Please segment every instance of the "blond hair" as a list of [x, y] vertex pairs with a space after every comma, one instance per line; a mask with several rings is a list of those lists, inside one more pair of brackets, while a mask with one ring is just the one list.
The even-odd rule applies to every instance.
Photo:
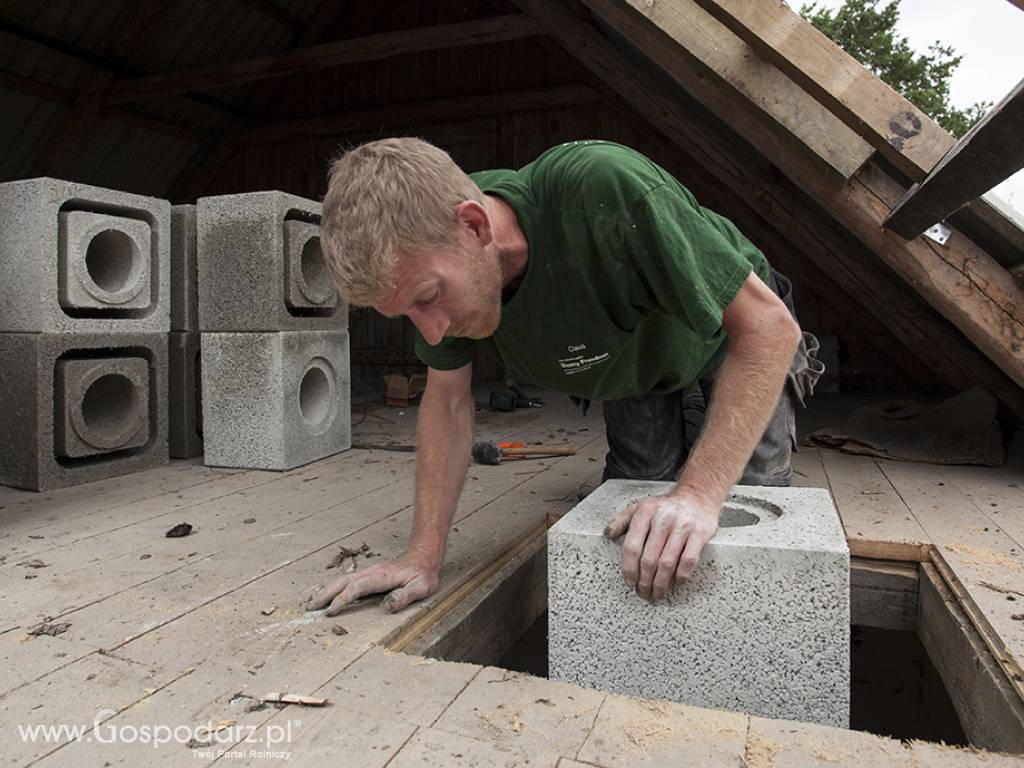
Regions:
[[480, 189], [455, 163], [447, 153], [425, 141], [414, 138], [389, 138], [366, 143], [339, 156], [331, 163], [327, 192], [323, 201], [321, 240], [324, 254], [342, 296], [353, 306], [367, 306], [377, 302], [391, 286], [400, 251], [404, 254], [421, 249], [453, 244], [455, 240], [455, 206], [466, 200], [484, 201]]

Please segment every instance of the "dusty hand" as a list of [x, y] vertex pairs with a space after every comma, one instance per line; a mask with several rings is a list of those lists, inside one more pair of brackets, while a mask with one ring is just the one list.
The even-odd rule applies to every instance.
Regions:
[[660, 599], [666, 595], [673, 582], [681, 584], [694, 573], [704, 546], [716, 532], [718, 525], [719, 507], [703, 501], [693, 495], [682, 495], [678, 493], [672, 496], [654, 496], [643, 499], [625, 508], [609, 522], [603, 534], [610, 539], [616, 539], [628, 530], [622, 549], [622, 569], [626, 583], [642, 597]]
[[429, 565], [410, 555], [405, 555], [395, 560], [375, 565], [339, 577], [312, 596], [306, 605], [306, 610], [316, 610], [327, 607], [326, 616], [338, 615], [346, 606], [363, 596], [385, 592], [389, 593], [382, 602], [382, 607], [392, 613], [402, 610], [412, 602], [423, 599], [435, 592], [438, 585], [438, 568]]

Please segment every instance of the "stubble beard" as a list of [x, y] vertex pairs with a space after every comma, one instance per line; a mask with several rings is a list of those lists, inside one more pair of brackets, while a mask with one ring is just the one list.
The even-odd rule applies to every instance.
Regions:
[[499, 325], [501, 316], [502, 273], [497, 255], [485, 252], [474, 261], [472, 276], [472, 287], [478, 298], [481, 308], [467, 330], [466, 337], [478, 340], [493, 336]]

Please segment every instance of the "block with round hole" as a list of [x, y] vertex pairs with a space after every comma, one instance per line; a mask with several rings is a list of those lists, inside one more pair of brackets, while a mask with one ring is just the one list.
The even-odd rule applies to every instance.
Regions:
[[142, 220], [75, 210], [59, 213], [59, 290], [61, 307], [74, 310], [114, 310], [147, 308], [152, 301], [150, 226]]
[[332, 277], [323, 255], [320, 239], [319, 226], [310, 222], [298, 220], [284, 220], [284, 243], [287, 274], [286, 281], [286, 304], [292, 309], [303, 310], [330, 309], [336, 306], [338, 298]]
[[149, 469], [167, 463], [167, 335], [162, 333], [146, 334], [118, 333], [94, 334], [0, 333], [0, 436], [0, 483], [33, 490], [48, 490]]
[[658, 602], [642, 598], [624, 582], [622, 570], [622, 538], [612, 542], [602, 535], [608, 520], [627, 505], [646, 496], [666, 494], [675, 484], [616, 480], [606, 482], [548, 531], [549, 677], [609, 691], [770, 717], [846, 727], [849, 719], [850, 644], [849, 553], [838, 513], [827, 489], [735, 486], [720, 515], [720, 529], [704, 549], [696, 574]]
[[0, 292], [0, 332], [87, 333], [121, 332], [130, 333], [166, 332], [170, 326], [169, 279], [170, 207], [168, 201], [49, 178], [0, 183]]
[[60, 418], [56, 421], [55, 440], [57, 457], [78, 458], [104, 454], [145, 445], [149, 437], [149, 365], [144, 358], [118, 357], [112, 358], [61, 359], [57, 361], [55, 373], [55, 399]]
[[201, 334], [204, 460], [207, 465], [279, 470], [290, 469], [350, 448], [351, 443], [350, 375], [348, 334], [342, 331], [290, 332], [269, 333]]
[[319, 235], [321, 205], [317, 202], [275, 191], [200, 198], [196, 204], [196, 231], [199, 329], [203, 332], [261, 332], [347, 329], [347, 308], [337, 295], [331, 274], [323, 258]]

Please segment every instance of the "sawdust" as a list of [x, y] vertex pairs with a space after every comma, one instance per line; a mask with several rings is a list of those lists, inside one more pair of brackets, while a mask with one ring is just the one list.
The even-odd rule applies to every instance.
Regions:
[[773, 740], [761, 737], [750, 737], [747, 741], [744, 758], [745, 768], [776, 768], [778, 755], [782, 748], [781, 744]]
[[967, 544], [941, 545], [940, 550], [948, 551], [960, 554], [970, 558], [978, 564], [995, 565], [1019, 572], [1024, 572], [1024, 559], [1001, 554], [990, 550], [979, 549]]

